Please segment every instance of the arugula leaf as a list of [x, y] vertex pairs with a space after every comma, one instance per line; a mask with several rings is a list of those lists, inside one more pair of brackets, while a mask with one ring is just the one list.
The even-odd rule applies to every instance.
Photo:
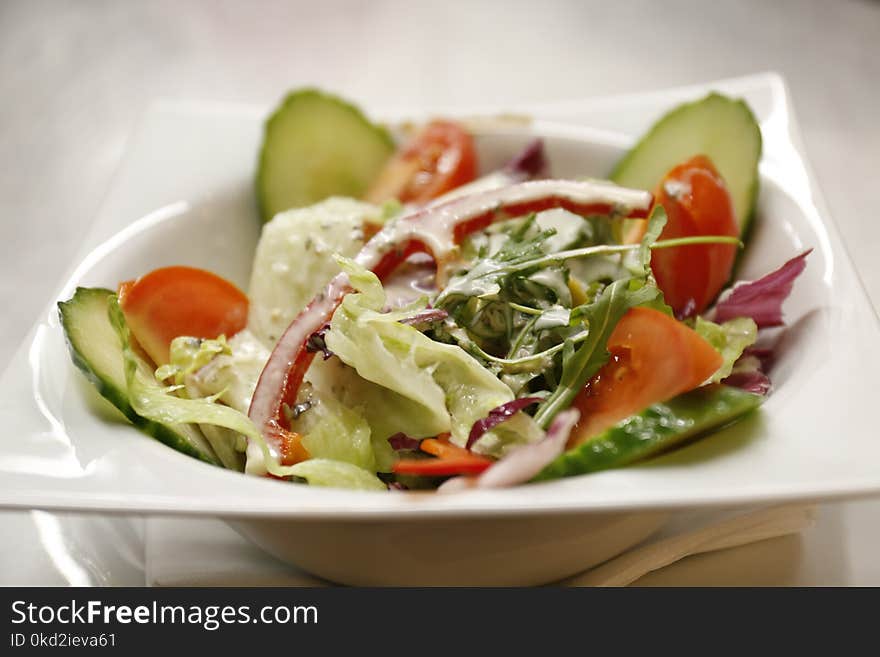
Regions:
[[606, 347], [609, 338], [620, 319], [630, 308], [647, 303], [657, 298], [658, 290], [654, 285], [644, 285], [632, 291], [629, 279], [620, 279], [605, 288], [597, 301], [586, 306], [582, 306], [572, 311], [572, 316], [585, 320], [589, 327], [589, 335], [577, 348], [572, 338], [566, 339], [562, 357], [562, 373], [558, 385], [551, 395], [540, 405], [534, 420], [543, 428], [547, 427], [557, 414], [570, 406], [574, 398], [587, 382], [609, 359], [610, 355]]
[[[346, 296], [334, 314], [325, 338], [327, 345], [339, 360], [355, 370], [359, 376], [384, 392], [386, 398], [393, 396], [406, 403], [396, 410], [402, 421], [392, 432], [379, 436], [386, 445], [388, 436], [401, 430], [411, 437], [427, 437], [449, 432], [454, 443], [464, 445], [473, 423], [487, 415], [490, 410], [515, 399], [511, 388], [460, 347], [435, 341], [410, 325], [401, 323], [402, 311], [383, 313], [384, 293], [376, 277], [350, 260], [338, 258], [340, 265], [348, 275], [356, 292]], [[541, 433], [526, 414], [519, 414], [483, 438], [479, 444], [480, 451], [499, 454], [512, 444], [537, 440]], [[349, 405], [381, 406], [382, 400], [361, 398], [347, 400]], [[340, 456], [329, 455], [340, 461]]]
[[667, 214], [663, 206], [658, 204], [654, 207], [648, 220], [646, 231], [641, 241], [638, 253], [639, 262], [646, 276], [650, 271], [651, 251], [652, 245], [658, 240], [661, 233], [667, 222], [668, 218]]
[[525, 278], [532, 273], [544, 267], [540, 264], [529, 266], [531, 262], [535, 261], [546, 255], [542, 247], [543, 243], [557, 232], [553, 229], [544, 230], [530, 237], [528, 235], [535, 222], [535, 215], [531, 215], [510, 234], [502, 246], [492, 255], [484, 255], [469, 271], [454, 277], [434, 301], [434, 306], [449, 310], [461, 304], [471, 297], [488, 298], [496, 298], [505, 286], [510, 284], [508, 280], [515, 271], [518, 278]]

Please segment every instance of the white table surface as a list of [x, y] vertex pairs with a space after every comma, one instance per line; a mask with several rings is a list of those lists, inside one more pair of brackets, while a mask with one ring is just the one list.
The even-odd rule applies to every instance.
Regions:
[[[810, 162], [876, 309], [880, 300], [880, 223], [876, 216], [876, 175], [880, 170], [880, 3], [863, 1], [620, 2], [413, 2], [149, 2], [4, 0], [0, 6], [0, 302], [6, 310], [0, 329], [0, 368], [4, 367], [73, 256], [106, 191], [140, 113], [156, 97], [273, 103], [287, 88], [315, 83], [365, 103], [408, 106], [445, 106], [562, 100], [666, 87], [769, 70], [781, 72], [788, 80]], [[880, 585], [880, 500], [822, 506], [816, 526], [805, 534], [691, 559], [641, 580], [646, 584], [731, 584]], [[69, 582], [77, 564], [52, 562], [44, 546], [53, 536], [46, 521], [25, 512], [0, 514], [0, 583], [48, 584]]]

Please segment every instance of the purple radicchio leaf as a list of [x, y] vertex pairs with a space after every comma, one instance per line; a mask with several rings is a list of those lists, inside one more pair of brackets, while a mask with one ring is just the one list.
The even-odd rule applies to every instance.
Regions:
[[769, 392], [771, 385], [769, 378], [759, 370], [754, 370], [749, 372], [744, 371], [740, 372], [735, 372], [722, 381], [724, 384], [744, 390], [759, 395], [765, 395]]
[[470, 449], [476, 441], [486, 433], [521, 410], [535, 403], [543, 401], [541, 397], [525, 397], [510, 401], [490, 410], [486, 417], [476, 421], [472, 427], [465, 448]]
[[548, 176], [549, 164], [546, 156], [542, 139], [536, 138], [504, 166], [503, 172], [517, 180], [524, 180], [535, 179]]
[[402, 432], [400, 432], [389, 437], [388, 441], [393, 449], [397, 451], [406, 450], [418, 450], [421, 441], [408, 436]]
[[713, 321], [720, 323], [738, 317], [751, 317], [760, 328], [783, 326], [782, 305], [791, 292], [794, 281], [806, 266], [806, 257], [813, 250], [810, 249], [791, 259], [776, 270], [755, 281], [738, 283], [720, 298], [715, 307]]
[[736, 362], [730, 375], [724, 379], [721, 383], [760, 395], [767, 395], [771, 387], [771, 382], [764, 370], [763, 362], [759, 356], [752, 354], [744, 354]]
[[529, 481], [554, 460], [564, 451], [571, 431], [581, 415], [577, 409], [569, 409], [558, 414], [549, 428], [544, 438], [537, 442], [521, 446], [511, 451], [477, 477], [458, 477], [448, 480], [439, 487], [438, 491], [446, 493], [459, 491], [470, 487], [483, 488], [497, 488], [515, 485]]
[[448, 315], [446, 310], [435, 308], [426, 308], [418, 313], [398, 321], [401, 323], [414, 326], [424, 326], [447, 319]]
[[761, 370], [768, 373], [773, 364], [775, 353], [773, 348], [769, 347], [761, 347], [753, 345], [744, 349], [741, 359], [750, 356], [757, 358], [760, 362]]
[[329, 359], [333, 354], [327, 347], [325, 340], [326, 334], [330, 327], [330, 324], [326, 324], [310, 335], [305, 343], [306, 351], [314, 353], [321, 352], [324, 360]]

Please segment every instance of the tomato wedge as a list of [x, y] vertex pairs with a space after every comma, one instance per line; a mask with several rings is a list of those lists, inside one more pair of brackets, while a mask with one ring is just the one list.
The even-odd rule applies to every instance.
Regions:
[[478, 474], [489, 468], [494, 463], [491, 459], [472, 453], [445, 440], [437, 439], [424, 439], [420, 445], [420, 449], [437, 457], [433, 459], [403, 459], [396, 462], [392, 469], [394, 473], [428, 476], [439, 476], [469, 474]]
[[168, 363], [170, 342], [177, 336], [191, 336], [210, 339], [223, 335], [230, 337], [245, 327], [248, 313], [248, 298], [231, 283], [209, 271], [183, 266], [172, 266], [155, 270], [134, 281], [123, 282], [119, 287], [119, 304], [134, 338], [156, 364]]
[[[656, 201], [664, 207], [669, 218], [659, 239], [668, 239], [704, 235], [719, 235], [739, 237], [740, 232], [730, 195], [723, 180], [707, 156], [698, 155], [670, 170], [660, 183], [655, 195]], [[651, 265], [659, 288], [664, 292], [665, 299], [679, 318], [696, 315], [707, 308], [730, 278], [737, 248], [734, 244], [707, 244], [678, 247], [653, 251]]]
[[574, 446], [582, 443], [627, 417], [653, 404], [665, 401], [677, 395], [697, 387], [709, 378], [722, 364], [722, 357], [711, 345], [688, 326], [661, 312], [650, 308], [636, 307], [626, 313], [610, 336], [607, 347], [611, 357], [575, 399], [572, 405], [581, 412], [581, 418], [571, 433], [568, 445]]
[[403, 146], [385, 167], [366, 195], [366, 200], [376, 203], [395, 198], [404, 203], [422, 204], [475, 179], [477, 172], [477, 157], [473, 139], [469, 132], [459, 124], [448, 120], [434, 120], [422, 129]]

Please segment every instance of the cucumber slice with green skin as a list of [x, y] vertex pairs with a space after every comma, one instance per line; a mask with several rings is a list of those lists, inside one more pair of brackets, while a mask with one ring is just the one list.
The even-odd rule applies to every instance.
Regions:
[[762, 146], [760, 127], [745, 101], [730, 98], [713, 92], [703, 99], [678, 106], [660, 119], [616, 166], [610, 177], [615, 182], [623, 186], [653, 191], [662, 178], [670, 169], [695, 155], [702, 154], [710, 158], [723, 178], [731, 195], [742, 237], [746, 235], [753, 215], [759, 186], [758, 167]]
[[362, 197], [395, 150], [394, 142], [387, 130], [369, 121], [359, 109], [339, 98], [314, 89], [305, 89], [290, 93], [266, 122], [256, 181], [258, 203], [263, 221], [268, 221], [279, 212], [293, 208], [310, 205], [331, 196]]
[[666, 403], [653, 405], [644, 411], [628, 418], [594, 438], [564, 453], [537, 475], [536, 481], [583, 474], [625, 466], [669, 449], [706, 432], [717, 429], [738, 419], [761, 404], [763, 397], [721, 384], [702, 387], [674, 398]]
[[[208, 463], [219, 465], [219, 460], [211, 447], [197, 427], [187, 424], [166, 425], [143, 418], [133, 410], [128, 396], [124, 373], [122, 348], [108, 315], [109, 301], [116, 296], [113, 291], [99, 288], [78, 288], [70, 300], [58, 304], [60, 317], [73, 362], [97, 389], [99, 393], [124, 414], [137, 428], [172, 448]], [[141, 366], [153, 377], [148, 364], [142, 361]], [[156, 387], [163, 387], [157, 382]]]

